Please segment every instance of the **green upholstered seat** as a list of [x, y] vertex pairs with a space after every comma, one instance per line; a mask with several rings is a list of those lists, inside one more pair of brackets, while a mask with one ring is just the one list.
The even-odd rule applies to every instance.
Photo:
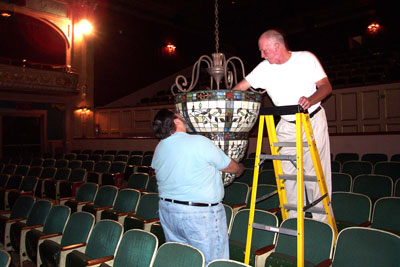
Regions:
[[373, 165], [369, 162], [367, 161], [348, 161], [344, 163], [343, 163], [341, 172], [344, 173], [350, 174], [353, 179], [357, 176], [363, 174], [372, 174]]
[[368, 154], [363, 154], [361, 158], [362, 161], [367, 161], [371, 163], [374, 165], [379, 162], [388, 161], [388, 156], [387, 154], [379, 153], [366, 153]]
[[155, 223], [155, 222], [159, 221], [158, 208], [159, 197], [157, 193], [145, 193], [140, 199], [137, 209], [136, 214], [127, 216], [124, 221], [124, 227], [125, 231], [132, 229], [139, 229], [150, 230], [151, 224]]
[[[333, 230], [330, 225], [322, 222], [306, 218], [304, 220], [304, 254], [305, 266], [314, 266], [326, 260], [331, 259], [332, 255], [334, 240]], [[297, 236], [286, 235], [284, 234], [279, 234], [276, 244], [275, 251], [266, 259], [265, 266], [297, 266]], [[297, 218], [290, 218], [282, 222], [281, 227], [289, 229], [297, 230]]]
[[71, 252], [67, 254], [66, 258], [65, 267], [71, 267], [86, 266], [89, 261], [105, 257], [107, 257], [112, 261], [116, 253], [117, 247], [121, 239], [123, 232], [123, 228], [121, 224], [115, 221], [111, 220], [102, 220], [96, 223], [90, 236], [84, 251], [81, 251], [76, 249]]
[[206, 266], [209, 267], [251, 267], [251, 266], [237, 261], [231, 260], [222, 259], [218, 259], [211, 262]]
[[348, 227], [355, 226], [368, 225], [371, 219], [372, 206], [372, 202], [368, 196], [356, 193], [346, 192], [332, 192], [332, 207], [335, 217], [337, 225], [338, 231]]
[[367, 195], [371, 200], [373, 204], [380, 198], [385, 197], [392, 196], [393, 190], [393, 182], [391, 178], [384, 175], [380, 175], [375, 174], [371, 175], [359, 175], [354, 178], [353, 185], [353, 192], [362, 194]]
[[[257, 202], [255, 207], [256, 209], [274, 212], [278, 211], [280, 206], [279, 199], [276, 186], [273, 185], [259, 184], [257, 188], [257, 192], [256, 199], [258, 199], [264, 196], [264, 197], [268, 197], [268, 198], [261, 200]], [[251, 189], [248, 198], [246, 208], [250, 208]]]
[[127, 184], [127, 186], [125, 187], [129, 188], [136, 189], [140, 191], [145, 191], [147, 187], [149, 179], [149, 174], [145, 173], [133, 173], [129, 176]]
[[70, 208], [66, 206], [62, 205], [52, 206], [47, 216], [42, 229], [35, 229], [27, 230], [25, 237], [21, 235], [20, 261], [21, 263], [29, 258], [32, 262], [36, 263], [37, 259], [38, 246], [39, 240], [42, 236], [53, 234], [61, 234], [68, 219], [70, 215]]
[[69, 217], [62, 235], [54, 238], [47, 238], [39, 241], [39, 251], [40, 257], [38, 257], [37, 266], [41, 266], [43, 264], [44, 267], [58, 266], [62, 258], [62, 264], [59, 265], [64, 267], [65, 263], [66, 252], [63, 248], [73, 245], [82, 243], [86, 243], [89, 237], [90, 232], [91, 232], [95, 222], [95, 218], [92, 214], [85, 212], [75, 212]]
[[396, 234], [400, 236], [400, 197], [385, 197], [377, 200], [374, 206], [371, 227], [380, 229], [388, 231]]
[[203, 253], [195, 247], [185, 244], [174, 242], [167, 242], [160, 246], [157, 252], [154, 262], [153, 267], [201, 267], [205, 265], [205, 259]]
[[352, 267], [356, 266], [371, 267], [376, 267], [380, 266], [391, 267], [399, 266], [400, 260], [400, 237], [391, 233], [384, 231], [371, 228], [359, 227], [352, 227], [343, 230], [339, 233], [336, 246], [332, 264], [332, 267]]
[[[242, 209], [234, 216], [229, 238], [230, 259], [244, 262], [244, 255], [247, 238], [247, 234], [249, 215], [249, 209]], [[273, 232], [265, 231], [257, 229], [253, 229], [250, 257], [250, 265], [254, 265], [258, 262], [264, 262], [268, 252], [273, 249], [273, 245], [275, 244], [276, 234]], [[278, 227], [278, 218], [273, 214], [266, 211], [255, 209], [254, 222], [257, 223], [267, 225], [274, 227]]]
[[351, 192], [352, 180], [352, 179], [351, 175], [346, 173], [332, 172], [332, 182], [331, 180], [332, 186], [332, 192]]
[[78, 211], [81, 211], [83, 205], [89, 203], [93, 201], [97, 193], [98, 189], [98, 184], [92, 183], [84, 183], [77, 189], [77, 193], [75, 197], [64, 198], [60, 199], [60, 203], [69, 206], [71, 209], [71, 213]]
[[93, 214], [96, 218], [96, 222], [100, 220], [101, 213], [99, 213], [105, 209], [109, 209], [113, 207], [118, 192], [118, 188], [115, 186], [109, 185], [105, 185], [100, 187], [93, 202], [94, 203], [87, 204], [82, 207], [82, 211], [86, 211]]
[[113, 208], [104, 210], [101, 213], [101, 219], [110, 219], [118, 221], [122, 223], [126, 216], [136, 211], [139, 201], [140, 197], [140, 193], [138, 190], [126, 188], [119, 191], [116, 198]]
[[359, 160], [359, 156], [358, 153], [351, 153], [343, 152], [345, 153], [340, 153], [336, 154], [335, 158], [333, 159], [340, 162], [343, 167], [343, 163], [347, 161], [351, 161], [355, 160], [355, 161]]
[[379, 162], [375, 164], [374, 170], [374, 174], [384, 175], [389, 176], [395, 183], [400, 177], [400, 162]]
[[0, 249], [0, 266], [3, 267], [7, 267], [9, 266], [11, 261], [11, 257], [9, 253], [6, 251], [2, 249]]

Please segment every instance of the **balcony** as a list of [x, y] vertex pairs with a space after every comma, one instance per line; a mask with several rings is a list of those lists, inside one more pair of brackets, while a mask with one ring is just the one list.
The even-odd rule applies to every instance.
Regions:
[[59, 95], [60, 94], [72, 95], [78, 93], [77, 85], [78, 83], [78, 74], [69, 66], [49, 65], [29, 62], [24, 60], [23, 61], [0, 58], [0, 91], [8, 91], [25, 93], [48, 94], [50, 95], [55, 94]]

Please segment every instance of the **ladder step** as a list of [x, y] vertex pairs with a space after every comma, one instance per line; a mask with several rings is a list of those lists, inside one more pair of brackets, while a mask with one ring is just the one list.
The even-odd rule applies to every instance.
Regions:
[[[321, 208], [313, 207], [308, 209], [307, 208], [307, 212], [322, 214], [326, 214], [325, 210], [323, 209], [325, 208]], [[291, 204], [287, 204], [283, 205], [284, 208], [288, 210], [298, 211], [297, 210], [297, 205]]]
[[275, 227], [262, 224], [257, 223], [253, 223], [252, 225], [254, 229], [264, 230], [273, 232], [283, 234], [294, 236], [297, 236], [297, 230], [290, 229], [286, 228]]
[[[295, 147], [297, 146], [296, 142], [276, 142], [272, 144], [274, 145], [272, 146], [279, 147]], [[303, 146], [306, 147], [308, 147], [308, 143], [307, 142], [303, 142]]]
[[[297, 175], [292, 175], [282, 174], [284, 175], [279, 175], [279, 178], [283, 180], [292, 180], [296, 181], [297, 179]], [[303, 177], [304, 181], [313, 182], [317, 182], [317, 177], [315, 176], [304, 175]]]
[[296, 161], [296, 155], [272, 155], [262, 154], [259, 156], [261, 160], [267, 159], [270, 160], [281, 160]]

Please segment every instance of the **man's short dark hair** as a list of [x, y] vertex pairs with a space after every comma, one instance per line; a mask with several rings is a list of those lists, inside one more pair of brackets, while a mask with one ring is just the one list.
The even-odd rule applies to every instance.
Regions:
[[166, 138], [168, 137], [176, 131], [176, 127], [174, 121], [174, 119], [178, 118], [175, 113], [165, 108], [164, 108], [160, 110], [159, 110], [155, 116], [155, 117], [152, 124], [152, 129], [156, 137], [161, 140]]

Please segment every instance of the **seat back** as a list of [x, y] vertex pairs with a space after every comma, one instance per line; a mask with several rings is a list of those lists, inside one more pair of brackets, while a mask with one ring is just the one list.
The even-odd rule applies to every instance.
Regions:
[[248, 185], [244, 183], [234, 182], [233, 183], [226, 187], [225, 188], [225, 196], [223, 200], [223, 203], [230, 205], [235, 205], [239, 204], [246, 203], [248, 197], [249, 187]]
[[42, 173], [43, 169], [43, 167], [41, 166], [31, 166], [28, 172], [27, 176], [33, 176], [40, 177]]
[[104, 155], [116, 155], [117, 153], [117, 151], [115, 150], [108, 150], [104, 152]]
[[361, 160], [363, 161], [367, 161], [371, 163], [373, 165], [375, 165], [377, 162], [388, 161], [388, 156], [387, 154], [379, 153], [368, 153], [363, 155], [362, 154]]
[[332, 207], [335, 217], [337, 224], [338, 229], [340, 230], [350, 226], [357, 226], [365, 222], [370, 221], [371, 217], [372, 206], [372, 202], [368, 196], [356, 193], [348, 192], [332, 192]]
[[141, 155], [132, 155], [129, 157], [128, 164], [129, 165], [135, 165], [137, 166], [142, 164], [143, 156]]
[[57, 168], [56, 175], [55, 173], [54, 179], [57, 180], [68, 180], [71, 173], [71, 169], [69, 168], [64, 167], [62, 168]]
[[109, 171], [111, 173], [124, 173], [125, 171], [126, 166], [126, 162], [122, 161], [114, 161], [113, 163], [112, 161]]
[[212, 261], [206, 266], [209, 267], [251, 267], [250, 265], [244, 264], [244, 263], [232, 260], [223, 259], [220, 259]]
[[354, 179], [353, 186], [353, 192], [362, 194], [366, 195], [371, 198], [372, 204], [378, 199], [384, 197], [392, 196], [393, 190], [393, 182], [391, 178], [387, 176], [381, 175], [359, 175]]
[[6, 251], [2, 249], [0, 249], [0, 266], [3, 267], [7, 267], [9, 266], [11, 262], [11, 258], [10, 254]]
[[32, 159], [30, 167], [31, 165], [31, 167], [34, 166], [42, 166], [44, 159], [39, 157], [36, 157]]
[[126, 188], [119, 191], [114, 204], [113, 209], [120, 212], [127, 212], [136, 211], [139, 202], [140, 196], [140, 192], [136, 190], [127, 188]]
[[57, 159], [54, 167], [59, 168], [64, 168], [68, 167], [69, 161], [65, 159]]
[[6, 188], [4, 189], [18, 189], [20, 186], [23, 179], [22, 175], [17, 175], [13, 174], [15, 175], [11, 175], [7, 181], [4, 187]]
[[131, 151], [130, 155], [139, 155], [143, 156], [144, 151], [134, 150], [136, 151]]
[[38, 177], [34, 176], [26, 176], [22, 181], [20, 188], [20, 190], [26, 192], [35, 191], [37, 183], [38, 183]]
[[14, 173], [14, 175], [18, 175], [25, 176], [27, 175], [30, 168], [30, 166], [26, 165], [18, 165]]
[[121, 242], [118, 247], [114, 262], [113, 267], [127, 267], [125, 266], [134, 267], [150, 266], [154, 260], [156, 251], [158, 247], [158, 241], [156, 236], [152, 233], [137, 229], [131, 229], [124, 233]]
[[89, 171], [93, 171], [94, 169], [95, 161], [93, 160], [87, 160], [83, 162], [81, 167], [84, 169], [86, 169], [89, 173]]
[[62, 233], [65, 225], [70, 215], [71, 211], [69, 207], [68, 206], [60, 205], [56, 205], [51, 208], [45, 220], [42, 232], [45, 234]]
[[74, 244], [82, 243], [87, 242], [90, 234], [95, 223], [95, 217], [91, 214], [87, 212], [74, 212], [70, 217], [65, 227], [62, 238], [60, 243], [61, 247], [68, 246]]
[[91, 155], [92, 154], [92, 150], [90, 149], [84, 149], [86, 150], [82, 150], [81, 153], [82, 154], [86, 154]]
[[34, 202], [34, 198], [32, 196], [26, 195], [22, 195], [18, 197], [11, 210], [10, 217], [10, 219], [21, 218], [27, 218], [29, 214], [29, 212]]
[[31, 209], [27, 218], [26, 223], [27, 226], [38, 225], [43, 225], [49, 212], [51, 208], [51, 202], [47, 200], [37, 200], [33, 205]]
[[118, 192], [118, 188], [116, 186], [106, 185], [105, 185], [100, 187], [94, 200], [93, 204], [101, 207], [108, 206], [113, 206], [116, 196]]
[[72, 170], [71, 169], [71, 173], [69, 177], [69, 181], [72, 182], [77, 182], [84, 181], [85, 177], [86, 177], [87, 173], [86, 169], [82, 168], [77, 168]]
[[114, 157], [114, 161], [121, 161], [126, 163], [128, 160], [129, 156], [125, 154], [119, 154]]
[[[304, 220], [304, 258], [305, 260], [314, 264], [318, 264], [327, 259], [332, 257], [334, 238], [333, 231], [330, 225], [322, 222], [306, 218]], [[283, 234], [279, 234], [276, 244], [275, 252], [296, 257], [297, 255], [297, 237]], [[282, 222], [281, 227], [290, 229], [297, 230], [297, 218], [290, 218]]]
[[385, 231], [375, 229], [362, 227], [352, 227], [343, 230], [339, 233], [332, 264], [332, 267], [353, 266], [363, 266], [367, 267], [371, 266], [398, 266], [400, 261], [400, 237]]
[[353, 179], [357, 176], [363, 174], [372, 174], [373, 165], [369, 162], [365, 161], [348, 161], [343, 164], [341, 173], [345, 173], [350, 174]]
[[147, 187], [149, 179], [149, 174], [145, 173], [134, 173], [129, 176], [127, 184], [127, 188], [130, 188], [140, 190], [145, 190]]
[[340, 191], [349, 192], [351, 191], [352, 182], [352, 178], [351, 175], [346, 173], [332, 172], [332, 182], [331, 180], [332, 186], [332, 192], [336, 192]]
[[[257, 192], [256, 199], [258, 199], [264, 197], [268, 197], [267, 199], [261, 200], [257, 202], [255, 208], [260, 210], [271, 211], [275, 209], [279, 208], [280, 204], [276, 186], [272, 185], [259, 184], [257, 188]], [[248, 198], [246, 208], [250, 208], [251, 188], [250, 191], [248, 195]]]
[[90, 154], [89, 160], [91, 160], [95, 162], [95, 163], [100, 162], [102, 158], [102, 154], [92, 154], [91, 156]]
[[394, 195], [394, 196], [399, 197], [400, 197], [400, 180], [399, 178], [396, 182], [395, 186]]
[[49, 178], [53, 179], [55, 175], [57, 169], [54, 167], [45, 167], [42, 172], [40, 176], [40, 178]]
[[82, 161], [77, 159], [73, 159], [75, 160], [70, 160], [68, 166], [68, 168], [71, 168], [73, 170], [79, 168], [81, 168], [82, 164]]
[[392, 232], [400, 235], [400, 197], [385, 197], [377, 200], [374, 206], [371, 227], [380, 229]]
[[85, 183], [79, 187], [76, 195], [75, 200], [83, 202], [86, 201], [92, 201], [94, 200], [98, 190], [98, 185], [94, 183]]
[[130, 155], [130, 151], [128, 150], [119, 150], [117, 154], [118, 155], [128, 155], [129, 156]]
[[273, 169], [271, 170], [267, 169], [260, 172], [259, 178], [258, 180], [258, 184], [262, 184], [275, 185], [276, 187], [276, 182], [275, 173]]
[[159, 217], [158, 214], [158, 206], [159, 198], [158, 193], [148, 193], [146, 194], [145, 194], [141, 197], [138, 205], [136, 214], [141, 217], [145, 219], [154, 219]]
[[143, 156], [142, 165], [146, 166], [150, 166], [152, 161], [153, 155], [145, 155]]
[[341, 172], [341, 163], [339, 161], [333, 160], [331, 162], [331, 171], [334, 172]]
[[7, 164], [3, 169], [2, 174], [13, 175], [17, 167], [17, 165], [15, 164]]
[[155, 175], [154, 175], [150, 177], [147, 184], [146, 189], [147, 192], [156, 192], [157, 194], [158, 190], [158, 187], [157, 180]]
[[355, 160], [355, 161], [359, 160], [359, 155], [356, 153], [339, 153], [335, 156], [335, 160], [340, 162], [342, 166], [346, 161], [351, 161]]
[[113, 162], [114, 160], [114, 158], [115, 156], [111, 154], [104, 154], [102, 158], [102, 161], [106, 161]]
[[64, 159], [70, 160], [68, 161], [75, 160], [77, 158], [77, 154], [75, 153], [68, 153], [64, 155]]
[[48, 167], [54, 167], [56, 162], [56, 160], [52, 158], [46, 158], [43, 162], [42, 166], [45, 168]]
[[102, 161], [104, 160], [100, 161], [96, 163], [95, 162], [94, 171], [97, 172], [108, 172], [110, 167], [111, 163], [110, 161]]
[[395, 183], [400, 177], [400, 162], [380, 162], [376, 164], [374, 170], [374, 174], [384, 175], [389, 176]]
[[153, 267], [177, 267], [175, 266], [184, 267], [201, 267], [205, 265], [205, 259], [203, 253], [195, 247], [185, 244], [174, 242], [167, 242], [160, 246], [157, 252], [154, 262]]
[[88, 160], [89, 158], [89, 154], [79, 154], [78, 156], [77, 154], [77, 159], [83, 161], [81, 162]]
[[230, 205], [224, 204], [223, 204], [225, 211], [226, 215], [227, 227], [229, 233], [230, 231], [230, 229], [232, 224], [233, 218], [233, 211], [232, 207], [228, 206]]
[[[244, 248], [244, 244], [246, 244], [249, 215], [249, 209], [242, 209], [234, 216], [229, 238], [229, 243], [237, 243], [241, 244], [240, 247]], [[275, 244], [276, 233], [257, 229], [253, 229], [252, 242], [251, 241], [252, 251]], [[254, 222], [260, 224], [269, 225], [273, 227], [278, 227], [278, 218], [273, 214], [266, 211], [259, 210], [255, 210], [254, 217]], [[239, 253], [233, 250], [233, 246], [230, 246], [230, 258], [234, 260], [243, 261], [244, 257], [243, 250], [240, 250]]]
[[116, 249], [121, 239], [123, 232], [123, 226], [119, 223], [112, 220], [105, 219], [96, 223], [89, 238], [85, 251], [86, 255], [92, 258], [99, 258], [107, 256], [115, 255]]

